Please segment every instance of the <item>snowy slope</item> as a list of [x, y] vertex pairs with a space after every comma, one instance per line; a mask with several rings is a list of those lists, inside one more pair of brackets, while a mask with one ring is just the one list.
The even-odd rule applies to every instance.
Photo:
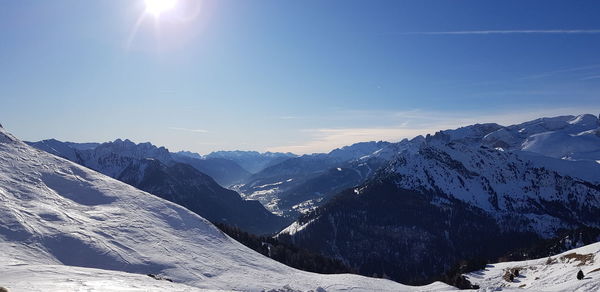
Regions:
[[[590, 211], [597, 212], [600, 208], [600, 187], [582, 179], [564, 175], [557, 171], [546, 168], [533, 157], [494, 149], [470, 147], [461, 143], [452, 143], [441, 145], [430, 144], [421, 146], [417, 152], [406, 151], [390, 166], [390, 170], [398, 175], [397, 186], [407, 189], [442, 193], [482, 209], [502, 221], [505, 217], [513, 221], [517, 216], [524, 220], [520, 228], [532, 230], [541, 235], [551, 237], [558, 228], [570, 228], [568, 222], [600, 227], [598, 220]], [[599, 177], [600, 173], [598, 165], [587, 170]]]
[[[578, 291], [582, 292], [587, 291], [593, 292], [600, 291], [600, 242], [575, 249], [551, 257], [533, 260], [513, 262], [507, 262], [489, 265], [483, 270], [466, 274], [467, 279], [472, 283], [475, 284], [488, 291], [500, 290], [522, 290], [520, 288], [536, 291]], [[512, 282], [506, 281], [503, 276], [512, 269], [519, 269], [518, 275]], [[581, 280], [577, 280], [576, 275], [580, 269], [584, 272], [585, 278]]]
[[11, 292], [15, 291], [32, 292], [63, 291], [91, 291], [114, 292], [128, 291], [133, 292], [157, 292], [168, 291], [179, 292], [214, 291], [197, 288], [183, 284], [175, 283], [164, 280], [157, 280], [145, 275], [114, 271], [61, 265], [33, 265], [24, 263], [19, 265], [4, 265], [0, 279], [2, 287], [8, 287]]
[[[140, 285], [143, 289], [148, 282], [133, 275], [105, 271], [97, 272], [75, 267], [82, 267], [141, 274], [156, 274], [171, 279], [176, 283], [207, 289], [257, 291], [287, 287], [300, 290], [343, 291], [403, 291], [446, 290], [451, 288], [439, 283], [426, 287], [409, 287], [388, 280], [374, 279], [353, 275], [321, 275], [295, 270], [260, 255], [229, 238], [207, 221], [185, 209], [79, 165], [28, 146], [0, 128], [0, 271], [0, 282], [12, 291], [33, 291], [43, 289], [49, 281], [73, 285], [73, 289], [105, 290], [101, 287], [89, 286], [89, 281], [107, 279], [118, 282], [132, 280], [129, 285]], [[31, 272], [41, 273], [36, 281], [22, 282]], [[161, 285], [151, 278], [150, 285]]]
[[551, 157], [572, 160], [589, 160], [593, 161], [600, 160], [600, 122], [597, 116], [589, 114], [575, 116], [562, 116], [550, 118], [542, 118], [527, 122], [506, 127], [502, 127], [496, 130], [487, 132], [482, 140], [485, 145], [496, 147], [501, 147], [506, 149], [527, 151], [540, 154]]

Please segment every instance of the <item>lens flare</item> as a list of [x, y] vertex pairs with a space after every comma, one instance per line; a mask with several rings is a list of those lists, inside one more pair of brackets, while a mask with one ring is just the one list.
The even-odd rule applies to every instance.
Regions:
[[145, 0], [146, 10], [146, 12], [155, 16], [160, 16], [160, 14], [170, 10], [174, 8], [176, 4], [177, 0]]

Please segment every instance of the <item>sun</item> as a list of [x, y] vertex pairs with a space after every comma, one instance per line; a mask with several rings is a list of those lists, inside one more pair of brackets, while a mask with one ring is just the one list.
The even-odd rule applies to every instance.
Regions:
[[177, 1], [178, 0], [145, 0], [146, 9], [146, 13], [152, 14], [155, 16], [160, 16], [160, 14], [169, 10], [173, 9]]

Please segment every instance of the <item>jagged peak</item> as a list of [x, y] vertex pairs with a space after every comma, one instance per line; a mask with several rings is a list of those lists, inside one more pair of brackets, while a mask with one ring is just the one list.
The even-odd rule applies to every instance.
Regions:
[[454, 129], [439, 131], [432, 135], [427, 135], [425, 139], [428, 142], [441, 141], [445, 143], [451, 141], [470, 140], [474, 140], [481, 139], [488, 134], [504, 127], [500, 125], [495, 123], [478, 123], [472, 125], [461, 127]]
[[149, 142], [145, 142], [137, 144], [128, 139], [123, 140], [119, 138], [111, 142], [106, 142], [99, 145], [94, 149], [93, 148], [94, 155], [99, 157], [109, 153], [113, 153], [121, 156], [139, 159], [150, 158], [154, 158], [164, 162], [170, 162], [172, 159], [171, 154], [168, 149], [162, 146], [158, 147]]
[[117, 138], [116, 140], [107, 142], [103, 144], [109, 144], [126, 145], [137, 145], [137, 144], [126, 138], [126, 139]]
[[133, 148], [154, 149], [165, 150], [169, 150], [163, 146], [157, 146], [153, 144], [150, 142], [144, 142], [136, 143], [128, 139], [123, 139], [119, 138], [115, 140], [103, 143], [99, 146], [103, 146], [105, 147], [109, 146], [113, 146], [125, 148]]

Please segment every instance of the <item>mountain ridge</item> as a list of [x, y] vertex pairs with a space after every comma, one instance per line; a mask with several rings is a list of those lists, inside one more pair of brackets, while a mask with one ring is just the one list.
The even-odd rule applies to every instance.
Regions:
[[210, 220], [236, 226], [253, 233], [260, 234], [269, 234], [279, 231], [285, 224], [284, 220], [266, 210], [260, 203], [242, 199], [236, 192], [223, 188], [210, 177], [198, 170], [203, 165], [198, 165], [196, 159], [179, 159], [175, 157], [164, 147], [157, 147], [148, 142], [136, 144], [127, 139], [123, 140], [119, 139], [112, 142], [103, 143], [93, 149], [81, 150], [71, 148], [66, 144], [56, 140], [48, 140], [29, 144], [58, 155], [84, 166], [90, 168], [171, 201], [182, 205]]
[[[499, 256], [513, 248], [522, 247], [555, 235], [559, 230], [585, 227], [600, 228], [600, 222], [596, 214], [600, 214], [600, 164], [589, 160], [574, 161], [523, 150], [487, 146], [483, 138], [504, 128], [496, 124], [479, 124], [452, 130], [441, 131], [418, 140], [404, 140], [394, 145], [394, 151], [383, 150], [373, 155], [390, 152], [384, 156], [389, 160], [363, 183], [339, 193], [328, 202], [305, 214], [279, 234], [279, 238], [341, 260], [365, 274], [385, 274], [393, 279], [409, 283], [422, 283], [437, 273], [442, 273], [450, 266], [444, 266], [465, 258], [482, 256], [487, 258]], [[538, 122], [551, 123], [543, 127], [579, 133], [597, 125], [597, 118], [590, 116], [572, 116], [555, 119], [541, 119], [527, 125], [541, 127]], [[458, 235], [463, 232], [479, 234], [481, 238], [472, 238], [466, 242]], [[367, 249], [368, 242], [380, 243]], [[460, 225], [470, 226], [461, 232]], [[581, 126], [582, 119], [589, 121]], [[585, 166], [581, 170], [574, 166]], [[440, 222], [430, 220], [437, 217]]]

